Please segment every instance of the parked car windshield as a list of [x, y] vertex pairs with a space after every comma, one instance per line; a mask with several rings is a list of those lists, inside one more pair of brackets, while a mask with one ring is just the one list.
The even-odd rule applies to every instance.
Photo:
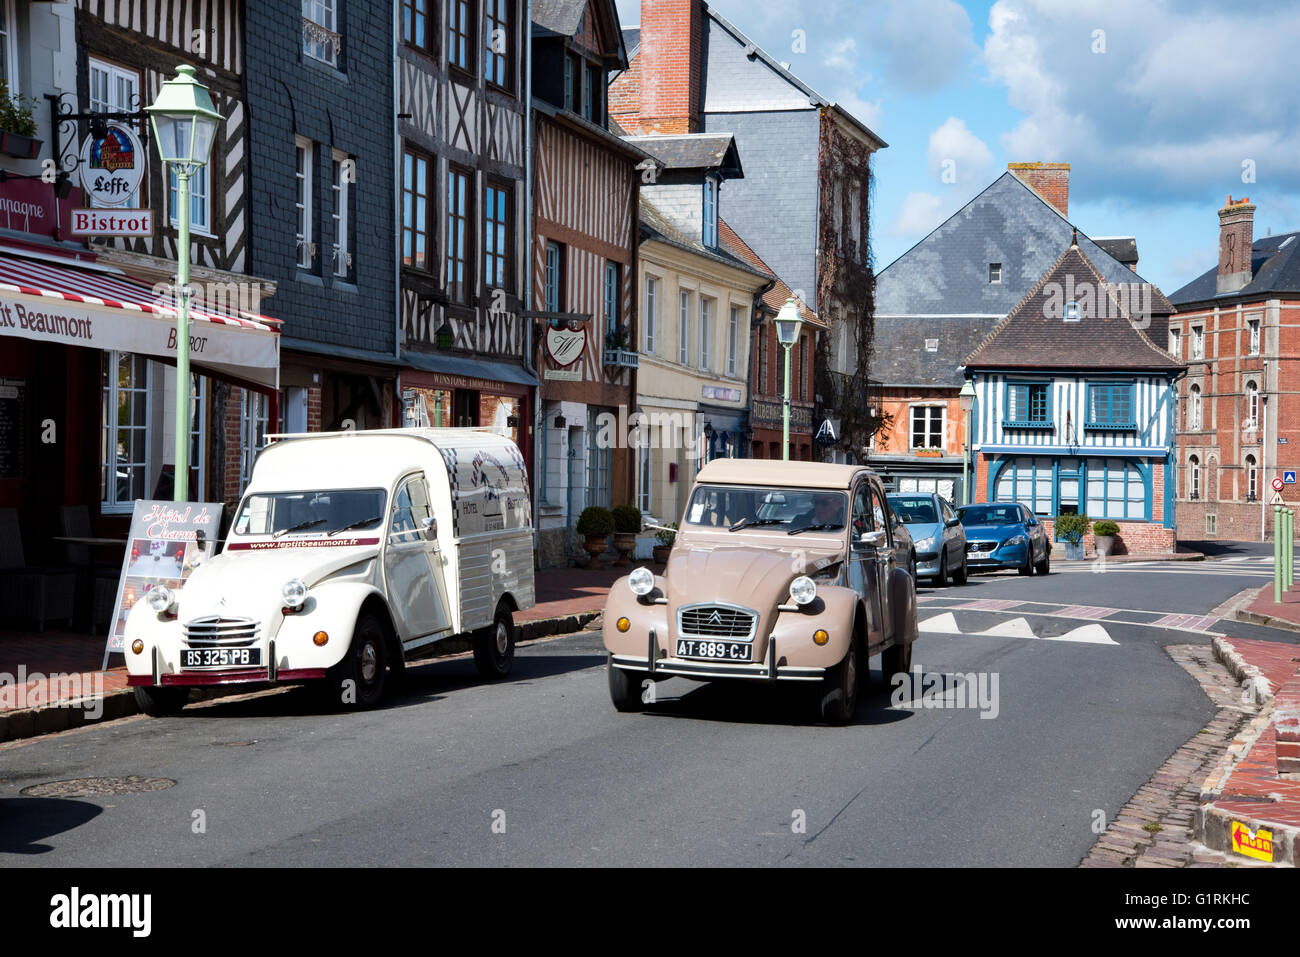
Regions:
[[962, 510], [960, 514], [960, 521], [963, 526], [980, 525], [993, 525], [1016, 524], [1023, 521], [1023, 516], [1019, 508], [1014, 505], [990, 505], [988, 506], [973, 506]]
[[262, 493], [248, 495], [242, 503], [232, 528], [233, 533], [239, 535], [283, 535], [300, 532], [304, 534], [323, 534], [349, 526], [353, 529], [373, 529], [381, 524], [385, 515], [386, 491], [378, 488]]
[[739, 530], [746, 527], [764, 527], [788, 531], [809, 526], [824, 527], [828, 530], [844, 527], [847, 502], [847, 493], [836, 491], [747, 486], [741, 487], [709, 486], [696, 487], [687, 508], [686, 521], [688, 525]]
[[890, 495], [888, 500], [899, 521], [905, 524], [920, 524], [935, 523], [939, 521], [933, 500], [930, 496], [918, 497], [913, 497]]

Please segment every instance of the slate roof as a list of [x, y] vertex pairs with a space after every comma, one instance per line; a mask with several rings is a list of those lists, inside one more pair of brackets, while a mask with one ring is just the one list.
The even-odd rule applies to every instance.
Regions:
[[[1055, 369], [1099, 368], [1110, 370], [1182, 370], [1186, 365], [1153, 343], [1146, 333], [1135, 325], [1117, 292], [1123, 284], [1110, 284], [1080, 247], [1071, 244], [1020, 301], [963, 363], [971, 368], [1014, 368]], [[1090, 288], [1098, 290], [1096, 305], [1075, 322], [1066, 322], [1053, 312], [1062, 304], [1059, 289], [1054, 299], [1048, 283], [1059, 284], [1060, 290]], [[1102, 295], [1109, 299], [1109, 307], [1101, 308]]]
[[637, 25], [624, 28], [622, 32], [624, 45], [630, 60], [636, 53], [639, 49], [641, 27]]
[[587, 0], [532, 0], [531, 9], [531, 17], [533, 22], [558, 35], [573, 36], [580, 26]]
[[[986, 337], [997, 320], [975, 317], [929, 319], [913, 317], [875, 317], [875, 346], [870, 364], [871, 378], [889, 386], [932, 386], [960, 388], [964, 377], [961, 368], [966, 358]], [[937, 352], [926, 352], [926, 339], [937, 339]]]
[[1124, 265], [1132, 267], [1139, 261], [1136, 241], [1134, 237], [1093, 237], [1093, 241], [1108, 254]]
[[1217, 264], [1201, 275], [1169, 296], [1175, 307], [1217, 300], [1261, 298], [1271, 293], [1294, 299], [1300, 290], [1300, 232], [1291, 232], [1254, 240], [1252, 246], [1251, 281], [1241, 289], [1221, 295], [1217, 293]]
[[743, 177], [743, 171], [733, 135], [729, 133], [697, 133], [680, 135], [658, 134], [625, 137], [628, 141], [653, 156], [667, 169], [720, 169], [724, 175], [732, 177]]
[[[773, 313], [777, 313], [789, 298], [793, 297], [793, 291], [781, 280], [774, 273], [754, 250], [745, 243], [720, 216], [719, 221], [719, 235], [723, 242], [749, 263], [763, 270], [775, 280], [775, 285], [763, 295], [762, 301]], [[808, 306], [804, 301], [795, 297], [798, 303], [801, 317], [805, 323], [809, 323], [821, 331], [827, 327]]]
[[730, 242], [728, 234], [734, 237], [730, 230], [719, 230], [720, 245], [717, 250], [710, 249], [680, 231], [661, 210], [642, 194], [640, 198], [639, 218], [640, 236], [641, 241], [660, 241], [767, 280], [775, 279], [774, 275], [760, 263], [755, 264]]
[[[1006, 172], [946, 221], [878, 274], [874, 307], [877, 314], [977, 316], [1005, 316], [1052, 265], [1059, 250], [1071, 244], [1073, 225], [1010, 172]], [[1077, 239], [1081, 250], [1109, 282], [1140, 282], [1144, 280], [1080, 232]], [[1002, 263], [1002, 282], [989, 283], [989, 263]], [[1156, 302], [1168, 312], [1173, 310], [1161, 294]]]

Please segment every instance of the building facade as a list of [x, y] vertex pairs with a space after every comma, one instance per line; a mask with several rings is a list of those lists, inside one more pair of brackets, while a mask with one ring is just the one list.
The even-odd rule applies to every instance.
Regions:
[[[1173, 480], [1175, 456], [1174, 381], [1186, 371], [1182, 363], [1148, 338], [1148, 319], [1135, 308], [1134, 283], [1110, 283], [1077, 244], [1071, 244], [964, 362], [976, 394], [973, 410], [974, 502], [1020, 502], [1033, 510], [1052, 535], [1057, 515], [1085, 515], [1091, 520], [1110, 519], [1119, 524], [1120, 553], [1172, 553], [1175, 543]], [[1093, 535], [1089, 529], [1084, 546], [1090, 546]]]
[[[1171, 295], [1176, 311], [1169, 322], [1168, 350], [1188, 363], [1188, 375], [1179, 382], [1177, 513], [1184, 537], [1241, 540], [1272, 540], [1272, 480], [1291, 478], [1300, 465], [1300, 373], [1294, 357], [1300, 353], [1300, 255], [1300, 232], [1253, 238], [1254, 206], [1246, 199], [1229, 199], [1219, 214], [1219, 263]], [[1298, 485], [1285, 483], [1281, 500], [1291, 505]]]
[[525, 0], [414, 0], [400, 5], [397, 39], [399, 164], [395, 196], [400, 232], [400, 333], [402, 344], [401, 395], [407, 421], [424, 421], [436, 426], [492, 426], [514, 438], [531, 470], [537, 376], [530, 363], [527, 311], [529, 219], [527, 169], [530, 34]]

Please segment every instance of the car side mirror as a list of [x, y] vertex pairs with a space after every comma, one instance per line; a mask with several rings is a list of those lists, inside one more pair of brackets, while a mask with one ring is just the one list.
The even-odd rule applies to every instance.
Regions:
[[859, 547], [877, 547], [885, 542], [887, 536], [885, 530], [874, 530], [861, 533], [857, 542]]
[[1026, 523], [1028, 527], [1035, 527], [1039, 525], [1039, 523], [1036, 518], [1031, 517]]
[[961, 523], [959, 518], [954, 517], [946, 521], [945, 526], [949, 528], [959, 526]]

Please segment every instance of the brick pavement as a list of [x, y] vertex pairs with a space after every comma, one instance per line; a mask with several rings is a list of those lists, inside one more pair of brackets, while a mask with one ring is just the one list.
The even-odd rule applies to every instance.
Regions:
[[1259, 590], [1258, 596], [1243, 609], [1250, 615], [1263, 619], [1275, 619], [1288, 624], [1300, 627], [1300, 583], [1283, 593], [1281, 602], [1273, 602], [1273, 585], [1270, 583]]

